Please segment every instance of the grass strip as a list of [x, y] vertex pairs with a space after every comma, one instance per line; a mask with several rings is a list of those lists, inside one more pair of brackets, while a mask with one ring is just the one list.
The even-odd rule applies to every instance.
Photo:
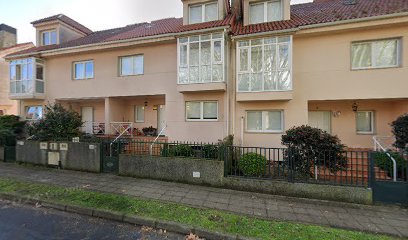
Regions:
[[51, 200], [59, 203], [112, 211], [156, 219], [176, 222], [213, 231], [229, 234], [250, 237], [259, 239], [300, 240], [308, 239], [330, 240], [334, 239], [357, 240], [369, 239], [371, 240], [396, 239], [388, 236], [370, 234], [366, 233], [305, 224], [300, 224], [278, 221], [266, 220], [234, 214], [222, 211], [195, 208], [172, 203], [166, 203], [158, 201], [137, 199], [129, 196], [119, 195], [89, 191], [85, 189], [77, 188], [67, 188], [56, 186], [27, 182], [5, 178], [0, 178], [0, 192], [5, 193], [12, 193], [30, 197], [36, 197], [43, 200]]

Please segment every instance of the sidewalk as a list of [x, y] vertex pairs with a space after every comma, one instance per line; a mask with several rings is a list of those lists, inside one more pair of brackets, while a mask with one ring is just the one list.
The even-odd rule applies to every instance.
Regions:
[[75, 187], [98, 191], [121, 194], [125, 194], [139, 198], [151, 199], [185, 204], [190, 206], [217, 209], [269, 219], [298, 222], [377, 233], [391, 234], [397, 236], [408, 237], [408, 210], [395, 207], [354, 205], [314, 200], [300, 199], [231, 190], [152, 180], [121, 177], [115, 175], [86, 173], [80, 172], [32, 167], [25, 167], [14, 164], [0, 163], [0, 177], [10, 177], [16, 179], [68, 187]]

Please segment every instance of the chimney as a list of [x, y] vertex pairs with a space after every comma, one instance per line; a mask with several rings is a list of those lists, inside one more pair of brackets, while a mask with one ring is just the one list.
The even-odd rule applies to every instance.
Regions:
[[16, 45], [17, 43], [17, 31], [16, 29], [5, 24], [0, 24], [0, 48], [4, 48]]

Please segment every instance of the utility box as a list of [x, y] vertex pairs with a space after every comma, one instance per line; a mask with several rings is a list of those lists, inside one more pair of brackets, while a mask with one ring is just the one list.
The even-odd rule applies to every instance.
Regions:
[[59, 166], [60, 158], [60, 153], [58, 152], [48, 152], [48, 165], [57, 166]]

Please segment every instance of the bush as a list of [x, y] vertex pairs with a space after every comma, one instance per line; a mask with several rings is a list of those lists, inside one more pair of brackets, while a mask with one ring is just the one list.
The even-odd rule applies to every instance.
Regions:
[[408, 151], [408, 114], [405, 114], [396, 119], [395, 121], [391, 123], [392, 129], [392, 131], [396, 139], [396, 141], [394, 144], [395, 147], [403, 151]]
[[317, 128], [313, 128], [309, 126], [301, 126], [292, 128], [285, 133], [287, 134], [282, 136], [282, 144], [288, 147], [286, 162], [290, 167], [290, 169], [294, 170], [298, 173], [306, 175], [311, 175], [311, 166], [314, 166], [314, 162], [318, 166], [324, 166], [333, 172], [337, 171], [343, 168], [347, 165], [347, 159], [343, 154], [345, 150], [345, 145], [342, 144], [337, 136], [333, 136], [328, 133], [327, 132]]
[[21, 119], [17, 116], [11, 115], [8, 115], [4, 116], [0, 116], [0, 146], [15, 146], [16, 144], [16, 140], [20, 139], [24, 137], [24, 130], [25, 122], [19, 120]]
[[191, 146], [184, 144], [179, 144], [174, 147], [170, 146], [168, 152], [169, 150], [169, 154], [167, 155], [174, 157], [193, 157], [193, 150]]
[[202, 149], [203, 158], [210, 159], [218, 159], [219, 155], [220, 147], [219, 145], [213, 145], [207, 144], [209, 145], [204, 145]]
[[238, 167], [241, 172], [246, 176], [249, 176], [258, 177], [263, 175], [265, 171], [267, 164], [267, 159], [263, 156], [259, 154], [255, 153], [247, 153], [242, 155], [240, 159], [238, 161]]
[[[387, 172], [388, 176], [391, 177], [393, 176], [393, 163], [387, 154], [383, 152], [375, 152], [373, 155], [375, 163], [375, 166], [377, 166], [381, 169]], [[399, 176], [403, 176], [407, 169], [407, 163], [406, 161], [399, 153], [395, 152], [387, 152], [396, 160], [397, 166], [397, 175]]]
[[32, 139], [37, 139], [43, 141], [58, 140], [62, 139], [66, 140], [75, 137], [79, 137], [81, 134], [80, 129], [83, 124], [81, 117], [78, 113], [71, 110], [67, 110], [59, 104], [53, 105], [47, 105], [45, 111], [44, 117], [29, 126], [29, 134], [36, 136]]

